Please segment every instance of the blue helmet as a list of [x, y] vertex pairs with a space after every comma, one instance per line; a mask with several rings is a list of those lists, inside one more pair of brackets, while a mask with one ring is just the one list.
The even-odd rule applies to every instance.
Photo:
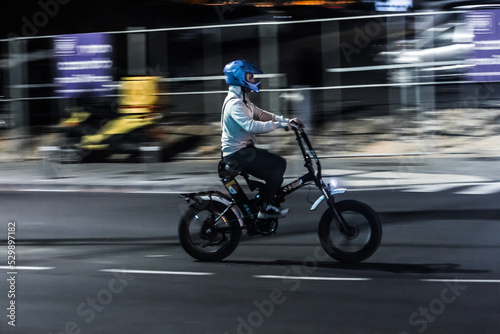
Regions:
[[236, 60], [229, 63], [224, 67], [224, 71], [225, 79], [226, 83], [230, 85], [235, 85], [248, 88], [256, 92], [260, 92], [258, 86], [260, 82], [253, 84], [247, 81], [246, 82], [245, 73], [262, 74], [263, 72], [253, 64], [244, 60]]

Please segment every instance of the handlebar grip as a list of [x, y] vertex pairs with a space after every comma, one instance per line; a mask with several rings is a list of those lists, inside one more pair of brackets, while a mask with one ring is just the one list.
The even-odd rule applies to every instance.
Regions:
[[296, 126], [296, 127], [301, 129], [304, 128], [304, 124], [300, 123], [302, 122], [297, 122], [297, 121], [293, 119], [289, 121], [291, 122], [290, 123]]

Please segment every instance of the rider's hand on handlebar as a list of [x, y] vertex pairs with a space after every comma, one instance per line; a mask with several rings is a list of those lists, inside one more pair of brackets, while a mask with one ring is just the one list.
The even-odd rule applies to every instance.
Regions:
[[291, 123], [295, 123], [301, 128], [305, 128], [305, 126], [303, 122], [298, 118], [294, 118], [290, 120]]
[[304, 128], [305, 126], [303, 122], [299, 119], [297, 118], [293, 118], [292, 120], [291, 118], [287, 124], [287, 128], [284, 129], [287, 130], [287, 131], [293, 129], [294, 127], [297, 128]]

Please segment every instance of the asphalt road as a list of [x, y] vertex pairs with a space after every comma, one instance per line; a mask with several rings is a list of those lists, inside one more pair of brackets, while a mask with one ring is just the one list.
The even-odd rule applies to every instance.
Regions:
[[[68, 192], [0, 192], [2, 254], [0, 289], [1, 333], [319, 333], [495, 333], [500, 327], [500, 266], [497, 260], [500, 246], [500, 211], [495, 209], [500, 197], [498, 193], [483, 195], [459, 195], [446, 192], [430, 193], [407, 193], [388, 190], [350, 193], [344, 196], [365, 201], [381, 212], [384, 229], [382, 244], [376, 253], [362, 264], [347, 265], [328, 258], [319, 246], [316, 235], [317, 222], [324, 208], [311, 213], [306, 199], [316, 200], [315, 194], [303, 190], [286, 203], [293, 211], [282, 221], [277, 235], [244, 240], [230, 257], [219, 263], [202, 263], [192, 260], [179, 246], [176, 235], [177, 223], [185, 204], [172, 194], [136, 194]], [[15, 268], [7, 268], [9, 250], [6, 242], [9, 229], [16, 243], [10, 250], [15, 257]]]

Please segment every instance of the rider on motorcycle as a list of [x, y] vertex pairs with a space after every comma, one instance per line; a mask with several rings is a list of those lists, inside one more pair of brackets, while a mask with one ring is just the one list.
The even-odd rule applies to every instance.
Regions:
[[[249, 98], [249, 91], [259, 92], [258, 83], [253, 75], [264, 73], [252, 63], [242, 60], [237, 60], [227, 64], [224, 68], [225, 81], [230, 87], [222, 109], [222, 158], [225, 163], [240, 167], [246, 173], [265, 181], [265, 188], [261, 193], [263, 203], [258, 214], [258, 219], [275, 219], [284, 217], [288, 213], [288, 208], [280, 208], [278, 204], [272, 202], [283, 181], [283, 176], [286, 169], [286, 160], [278, 155], [254, 146], [256, 139], [255, 134], [267, 133], [279, 128], [290, 128], [292, 120], [274, 114], [259, 108], [252, 103]], [[298, 124], [303, 125], [298, 119], [294, 119]]]

